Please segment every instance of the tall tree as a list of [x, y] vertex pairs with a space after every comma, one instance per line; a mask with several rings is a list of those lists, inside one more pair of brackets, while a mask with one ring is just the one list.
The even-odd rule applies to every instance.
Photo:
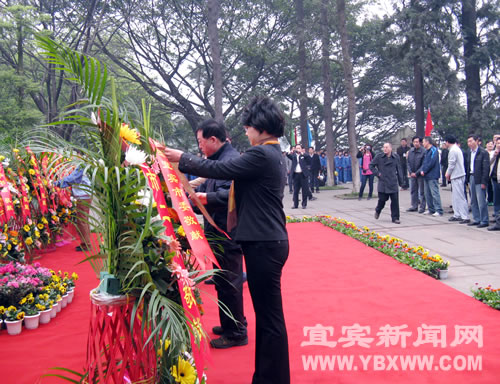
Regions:
[[304, 5], [303, 0], [294, 0], [296, 16], [295, 26], [297, 45], [297, 56], [298, 84], [297, 83], [300, 115], [300, 124], [301, 140], [303, 147], [307, 148], [311, 143], [309, 143], [308, 138], [307, 122], [308, 118], [307, 82], [306, 71], [306, 58], [305, 35], [305, 26]]
[[347, 30], [345, 0], [337, 0], [337, 13], [339, 33], [341, 37], [342, 56], [342, 60], [344, 71], [344, 82], [347, 94], [348, 105], [347, 120], [347, 127], [349, 150], [351, 156], [353, 183], [353, 192], [358, 192], [360, 187], [360, 177], [358, 163], [356, 156], [358, 152], [355, 127], [356, 121], [356, 101], [354, 84], [353, 79], [353, 70], [348, 31]]
[[335, 168], [334, 158], [335, 146], [332, 121], [332, 98], [331, 81], [330, 58], [330, 25], [328, 16], [330, 7], [330, 0], [322, 0], [320, 10], [321, 43], [322, 59], [322, 69], [323, 91], [323, 107], [324, 121], [326, 140], [327, 167], [328, 171], [327, 182], [329, 186], [333, 186], [335, 178], [334, 176]]
[[222, 104], [223, 100], [223, 84], [222, 77], [221, 54], [219, 41], [218, 24], [220, 8], [219, 0], [207, 0], [207, 28], [212, 61], [212, 69], [214, 93], [214, 105], [215, 119], [221, 122], [223, 121], [223, 108]]
[[463, 51], [465, 67], [465, 89], [467, 101], [467, 114], [470, 133], [483, 134], [482, 113], [481, 83], [480, 74], [480, 66], [478, 58], [478, 46], [477, 25], [476, 0], [462, 0], [461, 3], [462, 8], [461, 19], [460, 18], [463, 38]]

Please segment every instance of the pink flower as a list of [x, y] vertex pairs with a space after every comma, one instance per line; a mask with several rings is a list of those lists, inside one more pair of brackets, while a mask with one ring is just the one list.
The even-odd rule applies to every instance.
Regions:
[[14, 281], [10, 281], [7, 285], [8, 287], [19, 288], [19, 286], [18, 282]]

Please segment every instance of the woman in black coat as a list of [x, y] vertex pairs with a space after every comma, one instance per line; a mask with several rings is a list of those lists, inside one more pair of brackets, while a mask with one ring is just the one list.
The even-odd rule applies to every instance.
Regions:
[[242, 247], [246, 265], [248, 284], [254, 307], [256, 318], [256, 334], [255, 367], [252, 384], [290, 384], [288, 341], [282, 305], [281, 286], [282, 269], [288, 257], [289, 249], [285, 215], [282, 203], [286, 181], [286, 167], [278, 140], [284, 133], [284, 116], [276, 104], [268, 97], [253, 99], [243, 112], [242, 121], [246, 134], [252, 147], [238, 158], [229, 160], [223, 162], [203, 159], [195, 155], [168, 148], [164, 150], [167, 157], [171, 162], [179, 162], [180, 171], [202, 177], [234, 180], [234, 196], [236, 205], [237, 221], [235, 239]]

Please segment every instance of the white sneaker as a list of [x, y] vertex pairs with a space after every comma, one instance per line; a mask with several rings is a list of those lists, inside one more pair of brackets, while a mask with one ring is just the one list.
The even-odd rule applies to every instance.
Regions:
[[431, 215], [435, 217], [440, 217], [444, 215], [437, 212], [436, 212], [433, 214]]
[[429, 210], [427, 210], [422, 214], [426, 215], [430, 215], [431, 214]]

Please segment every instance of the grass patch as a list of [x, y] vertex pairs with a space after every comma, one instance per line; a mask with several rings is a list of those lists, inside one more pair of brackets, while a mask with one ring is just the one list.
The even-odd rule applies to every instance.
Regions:
[[324, 186], [320, 187], [320, 190], [340, 190], [347, 189], [346, 187], [337, 185], [335, 186]]
[[[344, 200], [353, 200], [358, 199], [359, 193], [350, 192], [352, 193], [337, 195], [334, 197], [337, 198]], [[366, 199], [368, 197], [368, 193], [364, 193], [362, 197]], [[373, 194], [372, 197], [372, 199], [376, 199], [378, 198], [377, 194]]]

